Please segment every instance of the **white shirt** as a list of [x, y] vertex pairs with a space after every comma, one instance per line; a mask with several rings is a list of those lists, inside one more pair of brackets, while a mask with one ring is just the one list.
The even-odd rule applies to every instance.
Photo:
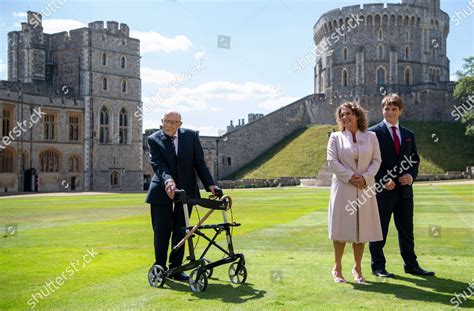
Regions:
[[399, 126], [399, 122], [398, 122], [394, 125], [390, 123], [385, 119], [383, 121], [385, 125], [386, 125], [391, 136], [393, 141], [395, 141], [393, 137], [393, 132], [392, 127], [395, 126], [396, 128], [396, 132], [399, 139], [400, 145], [402, 144], [401, 134]]

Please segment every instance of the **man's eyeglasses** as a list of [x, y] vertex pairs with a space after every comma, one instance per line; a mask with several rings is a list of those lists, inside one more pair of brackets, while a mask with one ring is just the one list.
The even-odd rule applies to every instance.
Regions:
[[164, 119], [161, 120], [163, 124], [177, 125], [177, 124], [181, 123], [181, 121], [171, 120], [162, 120]]

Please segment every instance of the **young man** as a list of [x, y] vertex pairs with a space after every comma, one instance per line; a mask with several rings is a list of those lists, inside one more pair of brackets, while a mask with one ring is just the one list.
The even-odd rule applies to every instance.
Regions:
[[369, 243], [369, 247], [371, 254], [371, 267], [374, 275], [382, 277], [396, 277], [393, 273], [388, 272], [385, 267], [386, 261], [383, 250], [385, 244], [392, 212], [398, 233], [400, 252], [404, 262], [404, 269], [406, 273], [422, 276], [433, 276], [434, 272], [426, 271], [419, 266], [414, 249], [413, 220], [413, 192], [412, 183], [417, 177], [420, 158], [417, 152], [414, 135], [410, 130], [399, 125], [399, 118], [403, 110], [403, 102], [400, 96], [392, 93], [385, 96], [382, 100], [382, 112], [384, 117], [383, 121], [368, 129], [376, 133], [380, 145], [382, 161], [380, 168], [376, 176], [375, 180], [384, 186], [383, 190], [377, 194], [377, 200], [382, 229], [383, 240]]
[[[154, 234], [155, 264], [159, 265], [166, 270], [167, 255], [170, 237], [172, 232], [172, 246], [176, 245], [185, 235], [182, 229], [185, 225], [185, 221], [182, 204], [177, 204], [173, 209], [173, 201], [175, 189], [184, 189], [188, 197], [198, 199], [200, 195], [196, 179], [197, 175], [207, 190], [215, 194], [217, 188], [204, 160], [204, 156], [199, 137], [197, 132], [179, 127], [182, 125], [180, 112], [174, 111], [169, 111], [164, 113], [162, 121], [163, 128], [148, 137], [148, 143], [152, 167], [155, 173], [148, 191], [146, 202], [151, 205], [151, 215]], [[170, 268], [179, 267], [182, 263], [184, 255], [184, 245], [176, 251], [171, 253], [169, 257]], [[188, 279], [187, 275], [183, 272], [172, 277], [183, 281]], [[192, 207], [188, 206], [190, 216]]]

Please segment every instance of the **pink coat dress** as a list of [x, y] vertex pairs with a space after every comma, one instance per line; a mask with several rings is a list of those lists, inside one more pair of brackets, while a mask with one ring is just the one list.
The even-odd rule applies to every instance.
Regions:
[[[361, 243], [373, 241], [378, 241], [383, 239], [376, 197], [375, 184], [375, 176], [379, 169], [381, 162], [381, 158], [378, 140], [375, 133], [368, 131], [356, 131], [356, 143], [353, 143], [351, 131], [333, 132], [329, 139], [327, 150], [327, 158], [328, 164], [333, 173], [330, 196], [328, 219], [328, 226], [329, 236], [331, 240]], [[366, 181], [368, 188], [360, 190], [349, 182], [353, 174], [361, 174]]]

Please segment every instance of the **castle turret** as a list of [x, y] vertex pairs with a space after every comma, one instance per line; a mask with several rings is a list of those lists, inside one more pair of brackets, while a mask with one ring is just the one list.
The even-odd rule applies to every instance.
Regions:
[[45, 70], [46, 54], [44, 46], [44, 37], [42, 25], [42, 14], [35, 12], [27, 11], [27, 23], [23, 22], [21, 31], [13, 31], [8, 33], [8, 53], [9, 59], [8, 68], [8, 80], [26, 82], [33, 82], [33, 80], [45, 81]]

